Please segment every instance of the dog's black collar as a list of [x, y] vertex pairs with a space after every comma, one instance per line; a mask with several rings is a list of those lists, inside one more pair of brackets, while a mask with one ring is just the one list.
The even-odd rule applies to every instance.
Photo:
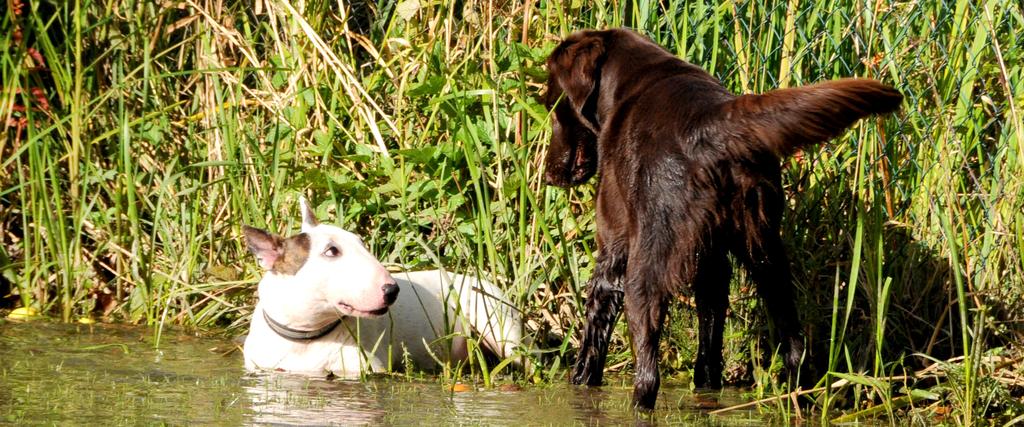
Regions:
[[299, 330], [291, 328], [272, 319], [265, 310], [261, 310], [264, 318], [268, 325], [275, 333], [284, 338], [295, 341], [311, 341], [322, 337], [330, 333], [341, 324], [342, 320], [340, 318], [320, 328], [313, 330]]

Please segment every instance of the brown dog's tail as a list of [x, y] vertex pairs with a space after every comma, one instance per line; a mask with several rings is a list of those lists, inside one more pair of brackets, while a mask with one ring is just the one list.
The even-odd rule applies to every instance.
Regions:
[[803, 146], [822, 142], [837, 136], [856, 121], [871, 114], [889, 113], [898, 109], [903, 97], [900, 92], [875, 80], [850, 78], [825, 82], [808, 86], [776, 90], [760, 95], [744, 95], [736, 98], [724, 106], [727, 125], [743, 133], [743, 137], [760, 141], [781, 158], [789, 155]]

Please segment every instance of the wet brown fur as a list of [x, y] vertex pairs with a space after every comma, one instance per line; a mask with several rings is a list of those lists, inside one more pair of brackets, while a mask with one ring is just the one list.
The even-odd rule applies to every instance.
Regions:
[[548, 59], [549, 81], [547, 101], [552, 108], [552, 136], [545, 164], [549, 184], [567, 187], [584, 183], [600, 169], [597, 201], [599, 254], [586, 306], [587, 324], [571, 381], [577, 384], [601, 385], [608, 340], [621, 306], [625, 303], [636, 361], [634, 403], [641, 408], [653, 408], [660, 382], [657, 364], [661, 328], [671, 294], [682, 292], [695, 296], [699, 322], [699, 347], [693, 378], [698, 387], [721, 387], [722, 335], [732, 268], [727, 256], [731, 254], [749, 271], [771, 319], [788, 372], [793, 375], [801, 365], [803, 342], [779, 226], [783, 208], [780, 160], [803, 146], [831, 139], [865, 115], [895, 111], [903, 96], [891, 87], [869, 79], [846, 79], [755, 95], [733, 95], [703, 69], [685, 62], [631, 30], [617, 30], [577, 32], [558, 45]]

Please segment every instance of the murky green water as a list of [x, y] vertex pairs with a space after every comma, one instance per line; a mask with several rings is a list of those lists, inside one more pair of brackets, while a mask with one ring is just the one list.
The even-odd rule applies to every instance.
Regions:
[[[155, 350], [153, 329], [121, 325], [66, 325], [38, 321], [25, 323], [0, 321], [0, 423], [103, 425], [116, 424], [281, 424], [304, 425], [343, 424], [438, 425], [465, 424], [500, 425], [631, 424], [637, 422], [629, 406], [631, 388], [625, 380], [596, 390], [557, 384], [512, 390], [494, 389], [449, 393], [437, 382], [387, 378], [365, 381], [315, 380], [285, 375], [251, 375], [244, 372], [241, 354], [230, 340], [198, 337], [180, 332], [164, 331], [159, 348]], [[726, 417], [705, 415], [703, 409], [741, 403], [744, 399], [734, 390], [708, 395], [696, 395], [680, 385], [666, 384], [662, 388], [656, 422], [744, 425], [760, 424], [766, 420], [751, 412], [732, 412]]]

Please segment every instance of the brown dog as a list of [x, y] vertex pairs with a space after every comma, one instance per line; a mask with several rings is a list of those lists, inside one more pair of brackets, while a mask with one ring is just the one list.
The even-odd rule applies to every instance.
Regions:
[[803, 353], [803, 339], [793, 295], [790, 273], [780, 234], [783, 197], [780, 160], [802, 146], [827, 141], [866, 115], [897, 110], [903, 96], [891, 87], [867, 79], [847, 79], [754, 95], [735, 96], [701, 68], [679, 59], [647, 39], [626, 29], [575, 32], [554, 49], [547, 62], [549, 73], [547, 103], [553, 109], [551, 142], [546, 160], [547, 183], [565, 187], [585, 183], [599, 168], [601, 172], [597, 198], [599, 254], [587, 301], [587, 323], [571, 382], [600, 386], [611, 332], [624, 298], [636, 361], [634, 404], [642, 409], [653, 409], [659, 387], [658, 344], [670, 296], [678, 292], [694, 295], [699, 319], [699, 348], [693, 377], [697, 387], [721, 387], [722, 338], [731, 274], [730, 253], [750, 272], [774, 326], [787, 369], [792, 379], [800, 366]]

